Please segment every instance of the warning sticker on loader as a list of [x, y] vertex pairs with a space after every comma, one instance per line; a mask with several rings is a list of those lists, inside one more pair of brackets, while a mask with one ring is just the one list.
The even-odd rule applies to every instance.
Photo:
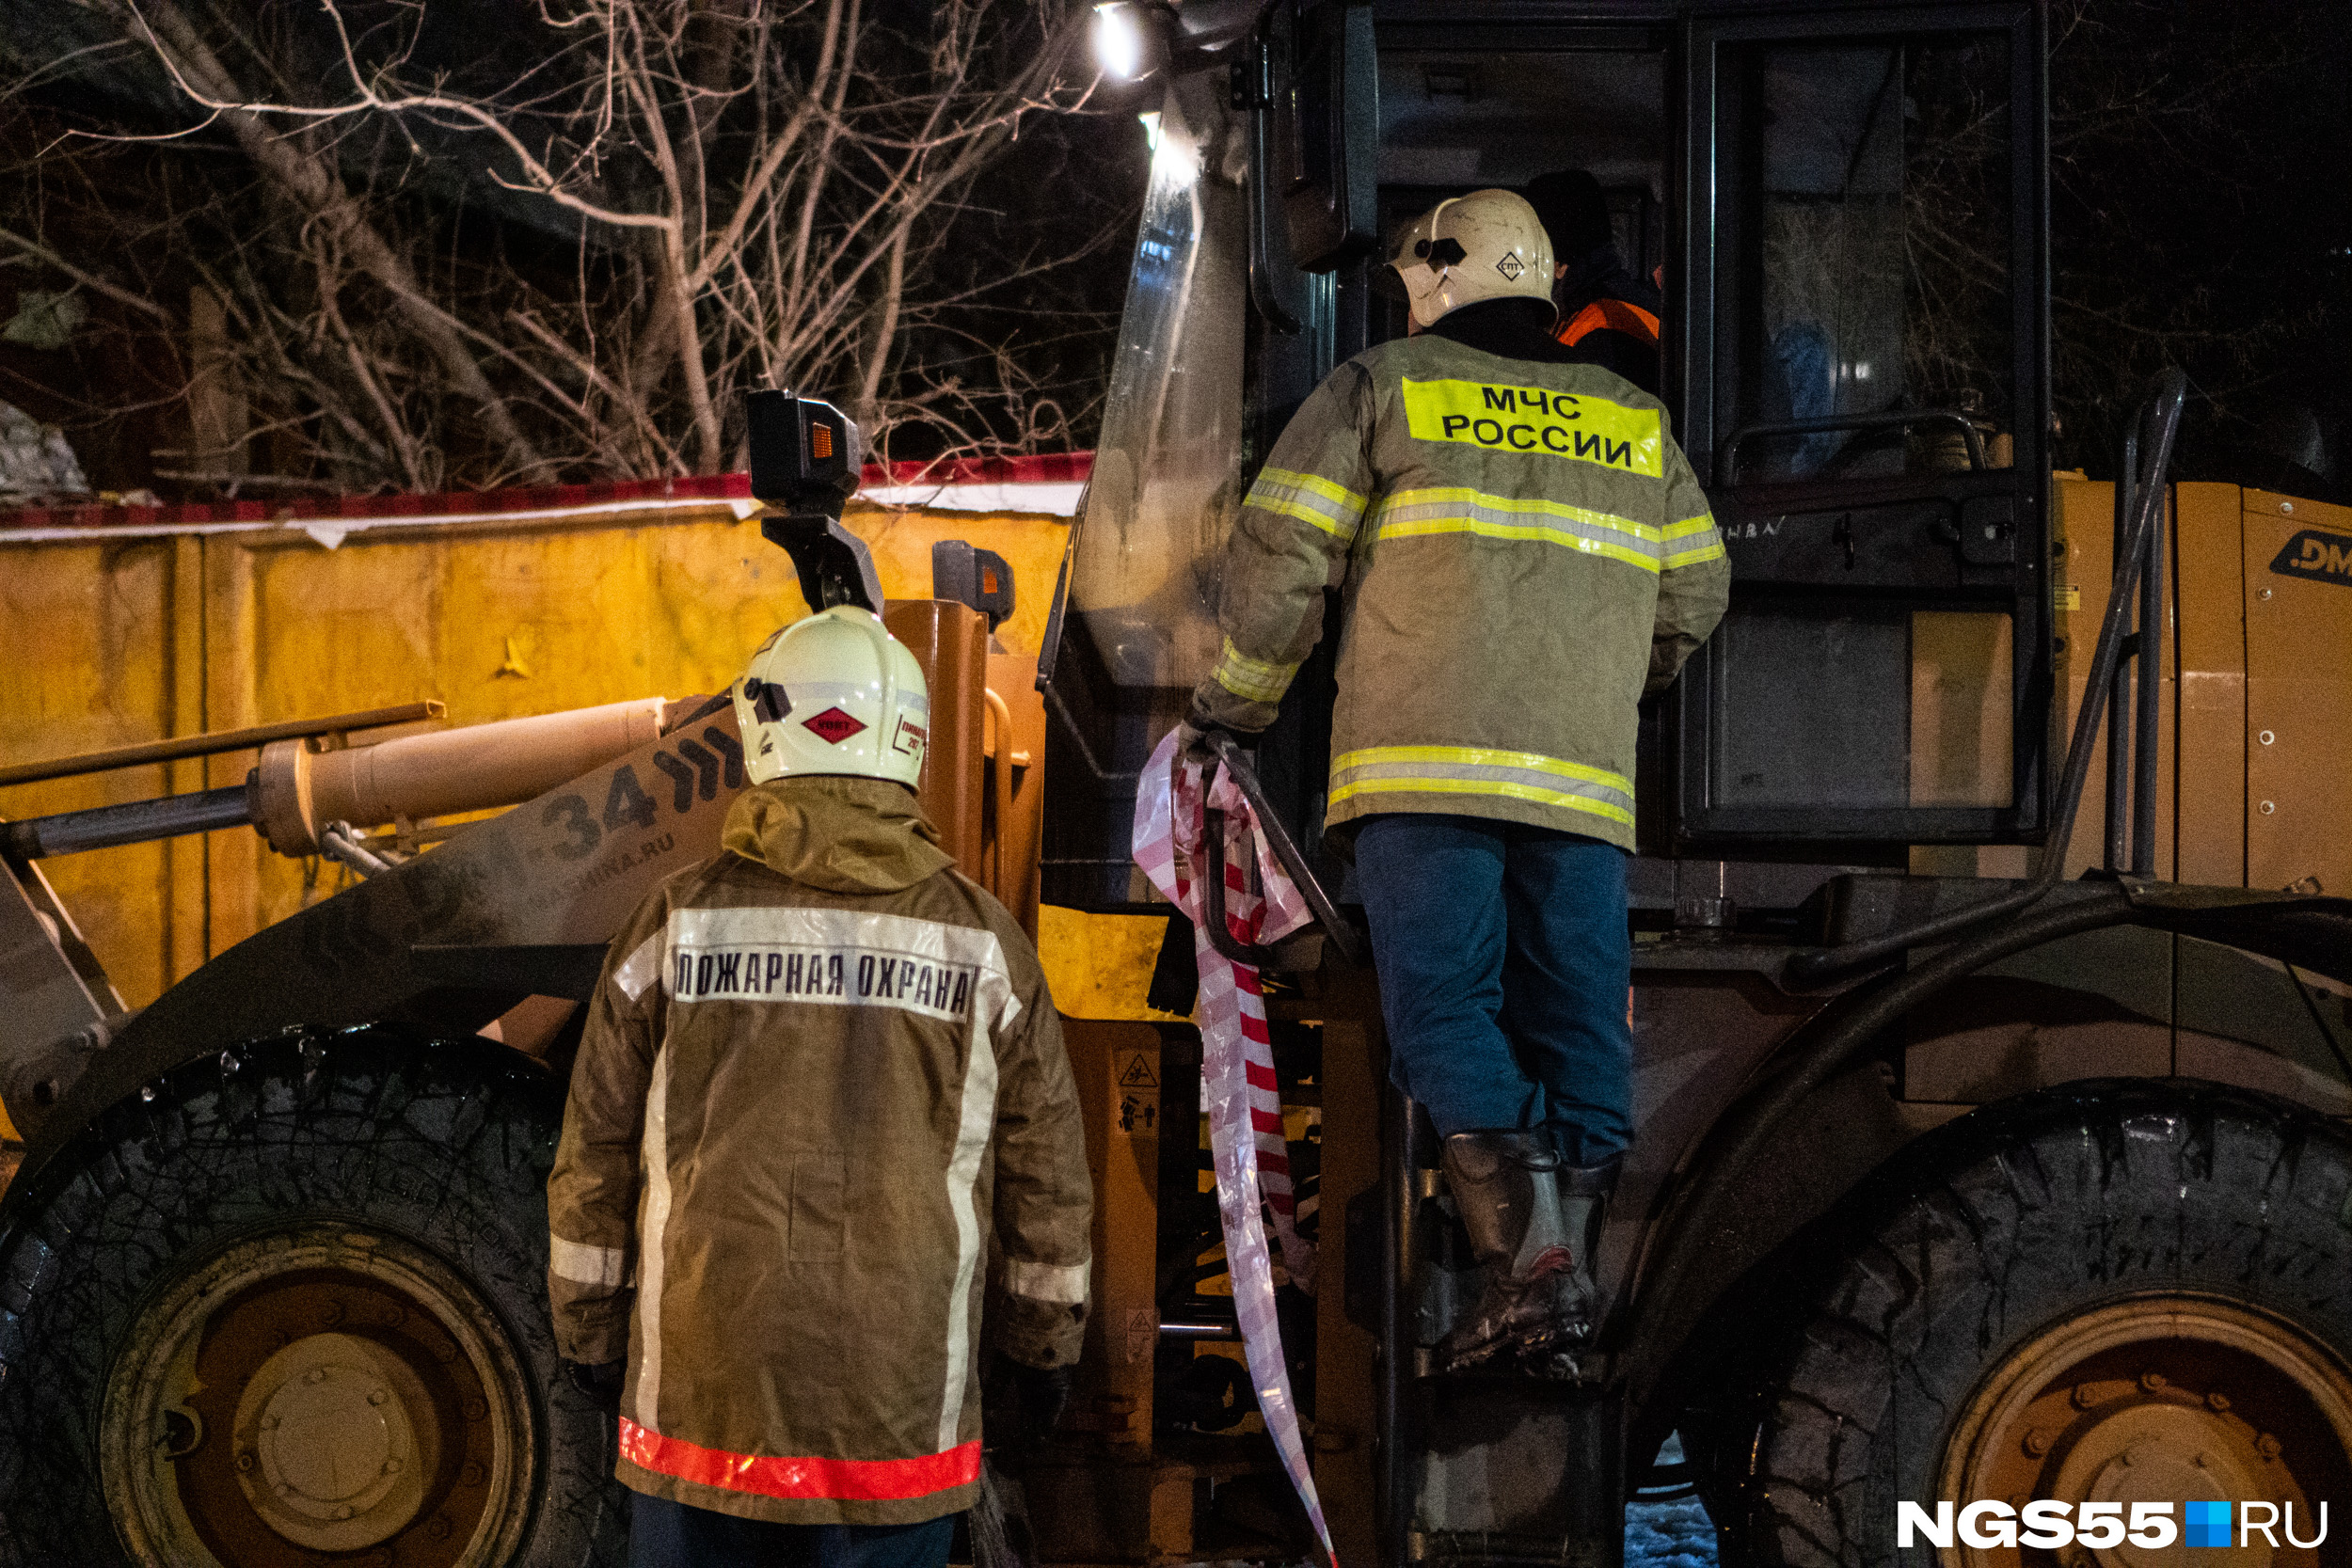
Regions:
[[1131, 1137], [1159, 1135], [1159, 1082], [1153, 1052], [1128, 1050], [1115, 1053], [1112, 1059], [1112, 1124], [1120, 1133]]

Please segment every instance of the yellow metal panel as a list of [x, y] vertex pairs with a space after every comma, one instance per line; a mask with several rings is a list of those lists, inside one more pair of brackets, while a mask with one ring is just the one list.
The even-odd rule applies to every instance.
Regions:
[[[6, 640], [8, 675], [0, 684], [0, 762], [16, 763], [157, 738], [168, 733], [172, 718], [171, 625], [173, 545], [166, 540], [67, 542], [0, 554], [0, 637]], [[45, 867], [52, 884], [131, 1006], [152, 1000], [166, 979], [167, 854], [161, 846], [148, 845], [53, 861]], [[154, 798], [169, 788], [163, 766], [153, 765], [113, 773], [50, 781], [0, 790], [0, 816], [25, 817]]]
[[2313, 878], [2328, 894], [2352, 893], [2352, 835], [2344, 831], [2343, 788], [2352, 774], [2352, 575], [2300, 577], [2271, 570], [2273, 562], [2306, 532], [2317, 536], [2322, 551], [2339, 548], [2352, 556], [2352, 510], [2249, 489], [2245, 492], [2243, 565], [2246, 594], [2247, 883], [2255, 888], [2281, 888]]
[[2241, 490], [2231, 483], [2184, 483], [2177, 485], [2174, 572], [2179, 682], [2178, 850], [2171, 873], [2180, 881], [2213, 885], [2245, 885], [2246, 765], [2246, 653]]
[[929, 597], [932, 591], [930, 547], [938, 542], [961, 539], [1005, 556], [1015, 578], [1015, 612], [997, 629], [998, 640], [1011, 652], [1034, 657], [1041, 651], [1043, 633], [1068, 536], [1069, 519], [1028, 514], [993, 515], [862, 506], [854, 503], [844, 512], [844, 525], [868, 544], [886, 594], [892, 597]]
[[1978, 611], [1918, 611], [1912, 614], [1911, 803], [1915, 806], [2009, 806], [2013, 797], [2012, 653], [2014, 627], [2008, 614]]
[[[788, 559], [723, 503], [687, 503], [669, 511], [597, 518], [358, 528], [333, 547], [301, 530], [271, 530], [132, 540], [54, 541], [0, 546], [0, 629], [12, 652], [11, 680], [0, 684], [0, 762], [26, 761], [238, 725], [439, 696], [460, 724], [658, 695], [681, 697], [723, 689], [767, 633], [805, 612]], [[212, 954], [335, 889], [340, 869], [269, 855], [248, 830], [65, 857], [47, 869], [128, 1003], [142, 1006]], [[1004, 555], [1014, 568], [1018, 610], [998, 634], [1011, 654], [1035, 657], [1069, 530], [1065, 518], [850, 507], [846, 523], [872, 545], [886, 594], [929, 596], [931, 543], [959, 537]], [[0, 816], [25, 816], [241, 783], [258, 756], [251, 752], [0, 790]], [[1043, 761], [1032, 705], [1008, 692], [1032, 759]]]
[[[181, 535], [171, 539], [168, 615], [161, 630], [170, 652], [168, 735], [183, 736], [204, 733], [203, 546], [199, 536]], [[208, 888], [205, 836], [193, 835], [165, 841], [159, 847], [165, 857], [168, 894], [163, 911], [163, 986], [176, 983], [201, 965], [207, 958]], [[206, 763], [192, 757], [167, 765], [167, 789], [170, 794], [195, 793], [204, 786]], [[141, 987], [136, 993], [141, 1003], [151, 998], [160, 987]], [[139, 851], [127, 849], [113, 852], [120, 856]]]
[[[1065, 1038], [1084, 1117], [1089, 1165], [1096, 1180], [1092, 1238], [1092, 1304], [1076, 1396], [1078, 1421], [1119, 1448], [1150, 1443], [1154, 1354], [1158, 1339], [1156, 1218], [1160, 1128], [1156, 1112], [1162, 1056], [1158, 1031], [1141, 1023], [1067, 1020]], [[1155, 1114], [1147, 1117], [1136, 1113], [1145, 1094]], [[1148, 1078], [1149, 1089], [1135, 1087]]]
[[[261, 714], [275, 717], [434, 696], [448, 704], [452, 723], [471, 723], [657, 694], [680, 697], [723, 689], [768, 634], [806, 612], [789, 561], [749, 522], [712, 508], [625, 526], [532, 527], [483, 525], [361, 532], [329, 552], [300, 534], [274, 535], [253, 546], [257, 613], [255, 687]], [[1057, 557], [1063, 528], [1009, 528], [976, 514], [934, 517], [853, 508], [849, 525], [877, 539], [878, 572], [889, 596], [929, 596], [931, 538], [966, 537], [1003, 553]], [[306, 866], [266, 855], [258, 861], [258, 918], [265, 925], [303, 907]], [[1019, 596], [1041, 603], [1051, 594], [1035, 562], [1014, 568]]]
[[1040, 909], [1039, 944], [1044, 971], [1057, 1008], [1067, 1016], [1090, 1019], [1184, 1022], [1180, 1016], [1150, 1008], [1144, 1002], [1159, 947], [1168, 925], [1166, 916], [1095, 914], [1047, 905]]
[[[246, 727], [264, 721], [258, 701], [256, 667], [261, 658], [255, 566], [251, 552], [227, 536], [213, 536], [206, 544], [203, 631], [206, 728], [222, 730]], [[251, 829], [238, 829], [206, 834], [206, 949], [216, 955], [255, 933], [268, 921], [257, 893], [262, 844]], [[204, 759], [205, 785], [228, 788], [242, 784], [257, 754], [238, 752]], [[297, 718], [302, 708], [271, 708], [267, 718]]]

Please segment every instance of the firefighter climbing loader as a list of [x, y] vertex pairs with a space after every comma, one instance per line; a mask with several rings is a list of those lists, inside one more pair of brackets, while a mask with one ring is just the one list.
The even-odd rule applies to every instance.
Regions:
[[[887, 613], [931, 674], [936, 721], [925, 801], [964, 865], [1008, 896], [1105, 915], [1157, 912], [1127, 854], [1139, 768], [1216, 653], [1214, 561], [1249, 465], [1324, 372], [1403, 325], [1365, 285], [1375, 235], [1445, 194], [1581, 166], [1608, 188], [1627, 260], [1665, 278], [1667, 400], [1733, 554], [1732, 613], [1644, 723], [1635, 889], [1636, 1145], [1602, 1248], [1609, 1317], [1573, 1379], [1437, 1376], [1427, 1353], [1476, 1291], [1423, 1117], [1386, 1085], [1376, 975], [1351, 965], [1361, 913], [1319, 832], [1331, 666], [1319, 651], [1239, 777], [1322, 904], [1323, 924], [1259, 957], [1312, 1275], [1281, 1280], [1277, 1304], [1317, 1485], [1343, 1563], [1614, 1564], [1628, 1495], [1698, 1491], [1737, 1562], [2172, 1562], [2188, 1500], [2293, 1509], [2267, 1561], [2341, 1561], [2318, 1509], [2352, 1500], [2351, 851], [2331, 786], [2352, 740], [2352, 603], [2328, 565], [2352, 548], [2352, 512], [2167, 475], [2184, 401], [2176, 379], [2149, 397], [2110, 486], [2050, 475], [2042, 16], [2037, 5], [1185, 4], [1104, 8], [1105, 55], [1145, 79], [1153, 165], [1093, 480], [1038, 668], [1046, 737], [1019, 784], [974, 555], [942, 561], [940, 595]], [[607, 1426], [557, 1375], [546, 1316], [544, 1192], [578, 1014], [612, 931], [654, 880], [710, 852], [741, 771], [727, 705], [693, 698], [351, 747], [333, 735], [277, 738], [246, 788], [0, 826], [0, 1091], [29, 1148], [0, 1207], [0, 1562], [483, 1565], [618, 1561], [622, 1533]], [[1199, 1062], [1180, 931], [1152, 978], [1165, 1021], [1071, 1022], [1098, 1180], [1095, 1313], [1078, 1394], [1057, 1439], [1024, 1462], [1030, 1547], [1041, 1561], [1136, 1564], [1306, 1557], [1303, 1519], [1252, 1410], [1199, 1139]], [[366, 879], [235, 946], [127, 1017], [38, 869], [45, 855], [251, 821], [282, 851], [332, 854]], [[825, 515], [851, 443], [823, 405], [769, 397], [755, 409], [755, 487], [813, 604], [878, 596], [858, 551]], [[1982, 1510], [1950, 1544], [1898, 1543], [1899, 1504], [2065, 1502], [2074, 1556], [2002, 1545]], [[404, 860], [375, 828], [520, 801]]]

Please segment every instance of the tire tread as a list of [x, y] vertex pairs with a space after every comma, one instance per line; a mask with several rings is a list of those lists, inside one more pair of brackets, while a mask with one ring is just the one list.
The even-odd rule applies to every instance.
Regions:
[[560, 1375], [547, 1307], [545, 1183], [562, 1115], [563, 1088], [536, 1066], [483, 1039], [443, 1040], [389, 1025], [330, 1033], [293, 1033], [182, 1066], [106, 1111], [10, 1197], [10, 1222], [0, 1237], [0, 1565], [122, 1562], [98, 1479], [97, 1417], [111, 1361], [141, 1307], [183, 1268], [242, 1236], [307, 1212], [385, 1228], [431, 1250], [469, 1276], [497, 1312], [538, 1392], [542, 1482], [517, 1568], [574, 1568], [619, 1562], [625, 1546], [626, 1494], [612, 1478], [611, 1427]]
[[[2352, 1361], [2352, 1138], [2311, 1112], [2246, 1090], [2182, 1080], [2128, 1080], [2072, 1085], [1978, 1110], [1921, 1138], [1801, 1241], [1800, 1291], [1779, 1305], [1786, 1329], [1771, 1337], [1710, 1432], [1708, 1502], [1724, 1532], [1724, 1562], [1757, 1568], [1871, 1568], [1899, 1561], [1891, 1538], [1896, 1497], [1931, 1498], [1940, 1434], [1990, 1361], [2067, 1312], [2139, 1290], [2185, 1289], [2227, 1294], [2293, 1320]], [[1769, 1311], [1762, 1296], [1734, 1310]], [[1790, 1279], [1785, 1268], [1756, 1277]]]

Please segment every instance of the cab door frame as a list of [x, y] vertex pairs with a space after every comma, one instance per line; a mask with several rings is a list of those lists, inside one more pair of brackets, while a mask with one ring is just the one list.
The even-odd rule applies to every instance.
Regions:
[[[1721, 639], [1693, 657], [1664, 716], [1676, 754], [1669, 763], [1673, 847], [1738, 853], [1840, 841], [1892, 846], [1924, 843], [2039, 843], [2045, 830], [2050, 794], [2050, 375], [2046, 16], [2042, 0], [1947, 5], [1694, 6], [1680, 37], [1683, 139], [1673, 159], [1679, 181], [1679, 222], [1670, 233], [1665, 383], [1680, 416], [1678, 436], [1724, 519], [1747, 513], [1724, 471], [1723, 444], [1735, 436], [1739, 345], [1721, 304], [1740, 264], [1740, 159], [1754, 156], [1727, 105], [1735, 51], [1770, 43], [1887, 43], [1971, 35], [2008, 39], [2008, 201], [2010, 467], [1969, 475], [1970, 504], [2010, 509], [2014, 555], [2006, 572], [1963, 565], [1954, 603], [2008, 604], [2012, 613], [2012, 793], [2007, 808], [1819, 804], [1756, 806], [1727, 800], [1712, 785], [1710, 749], [1747, 716], [1724, 710], [1730, 700]], [[1824, 511], [1840, 504], [1836, 485], [1781, 486], [1774, 504]], [[1856, 503], [1899, 499], [1903, 485], [1854, 480]], [[1734, 542], [1734, 607], [1756, 602], [1757, 588], [1741, 584], [1741, 546]], [[1824, 580], [1815, 601], [1834, 606], [1839, 590]]]

